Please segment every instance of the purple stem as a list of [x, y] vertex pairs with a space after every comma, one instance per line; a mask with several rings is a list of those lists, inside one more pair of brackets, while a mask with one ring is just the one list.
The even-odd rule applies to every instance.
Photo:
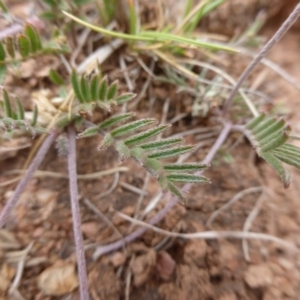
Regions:
[[68, 147], [69, 145], [68, 162], [69, 186], [70, 191], [71, 205], [73, 225], [74, 234], [76, 250], [78, 265], [78, 271], [80, 287], [80, 300], [89, 300], [88, 285], [84, 247], [82, 234], [81, 227], [81, 222], [79, 200], [77, 180], [76, 150], [76, 135], [73, 127], [68, 127]]
[[0, 219], [0, 228], [4, 227], [6, 223], [11, 212], [17, 203], [17, 202], [19, 198], [23, 192], [29, 181], [32, 177], [34, 173], [37, 169], [47, 153], [52, 143], [56, 137], [57, 137], [58, 133], [57, 131], [53, 131], [52, 133], [47, 136], [42, 145], [39, 149], [27, 170], [23, 177], [17, 186], [14, 193], [10, 199], [9, 199], [4, 208], [1, 212]]
[[[124, 245], [133, 241], [145, 233], [149, 229], [145, 228], [140, 228], [133, 232], [122, 239], [107, 245], [97, 247], [93, 255], [93, 259], [96, 260], [101, 256], [116, 250], [124, 246]], [[231, 129], [231, 123], [226, 123], [223, 128], [218, 138], [209, 152], [206, 156], [203, 161], [204, 164], [210, 164], [219, 149], [226, 139]], [[178, 201], [177, 197], [173, 197], [172, 199], [168, 201], [165, 207], [160, 211], [151, 219], [150, 218], [149, 224], [154, 225], [161, 221], [170, 210], [176, 205]], [[183, 190], [187, 191], [191, 188], [192, 184], [186, 184], [183, 188]], [[169, 192], [165, 197], [170, 197]], [[198, 175], [203, 172], [197, 172]]]
[[229, 96], [226, 100], [224, 104], [223, 113], [225, 116], [231, 106], [235, 96], [238, 90], [242, 84], [249, 76], [251, 72], [254, 68], [267, 54], [273, 47], [285, 34], [296, 21], [300, 15], [300, 2], [293, 11], [272, 37], [267, 44], [263, 47], [252, 61], [247, 67], [241, 75], [238, 80], [234, 88], [231, 92]]

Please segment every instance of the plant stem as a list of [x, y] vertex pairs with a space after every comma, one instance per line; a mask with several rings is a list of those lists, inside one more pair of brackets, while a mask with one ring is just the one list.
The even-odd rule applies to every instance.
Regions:
[[293, 11], [272, 37], [267, 44], [263, 47], [244, 71], [239, 78], [234, 88], [231, 92], [229, 96], [226, 100], [224, 104], [223, 114], [226, 115], [232, 104], [235, 96], [243, 82], [248, 78], [251, 72], [254, 68], [267, 54], [273, 47], [285, 34], [290, 28], [298, 18], [300, 15], [300, 2]]
[[4, 227], [11, 212], [17, 203], [18, 200], [28, 183], [44, 158], [48, 151], [52, 143], [56, 137], [57, 137], [58, 133], [57, 131], [53, 131], [52, 133], [48, 135], [39, 149], [35, 156], [23, 177], [17, 186], [14, 193], [10, 199], [9, 199], [4, 208], [1, 212], [0, 219], [0, 228]]
[[[19, 23], [12, 24], [11, 26], [5, 28], [0, 31], [0, 41], [3, 41], [6, 37], [16, 35], [24, 30], [24, 26], [23, 22], [19, 22]], [[24, 21], [33, 25], [33, 26], [39, 30], [41, 30], [43, 26], [44, 26], [42, 22], [38, 17], [34, 16], [29, 18]]]
[[[104, 254], [109, 253], [118, 249], [122, 247], [126, 244], [131, 242], [139, 237], [145, 233], [149, 229], [145, 228], [140, 228], [128, 235], [122, 239], [107, 245], [98, 247], [95, 251], [93, 255], [93, 259], [97, 259]], [[226, 123], [223, 128], [218, 138], [202, 162], [209, 165], [224, 142], [230, 132], [231, 128], [231, 123]], [[151, 219], [150, 218], [149, 224], [154, 225], [161, 221], [165, 216], [178, 202], [177, 196], [169, 200], [164, 208], [160, 211]], [[183, 188], [184, 191], [188, 191], [191, 188], [192, 184], [186, 184]], [[202, 173], [201, 171], [196, 173], [198, 175]], [[166, 197], [170, 197], [170, 193], [168, 193]]]
[[69, 145], [68, 162], [69, 184], [71, 204], [72, 215], [74, 235], [78, 265], [78, 271], [80, 287], [80, 300], [89, 300], [88, 285], [87, 273], [86, 268], [86, 264], [81, 226], [80, 210], [78, 198], [79, 199], [78, 191], [77, 178], [76, 151], [76, 135], [73, 127], [68, 127], [68, 147]]

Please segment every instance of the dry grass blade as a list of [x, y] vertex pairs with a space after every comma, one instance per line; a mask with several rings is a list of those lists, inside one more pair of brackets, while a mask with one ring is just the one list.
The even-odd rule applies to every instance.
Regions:
[[242, 191], [237, 194], [225, 204], [219, 208], [219, 209], [212, 213], [212, 214], [209, 218], [206, 223], [206, 226], [210, 227], [214, 220], [224, 211], [228, 209], [237, 202], [247, 195], [253, 193], [258, 193], [263, 191], [263, 187], [252, 187]]
[[282, 246], [287, 249], [300, 254], [300, 249], [294, 245], [284, 240], [274, 236], [267, 234], [250, 232], [238, 231], [208, 231], [196, 233], [186, 233], [188, 234], [170, 232], [157, 227], [142, 221], [134, 219], [122, 213], [118, 212], [118, 215], [124, 219], [131, 222], [135, 224], [154, 231], [161, 234], [172, 237], [187, 239], [208, 239], [206, 240], [215, 239], [227, 238], [240, 239], [247, 239], [249, 240], [254, 239], [272, 242], [274, 242]]
[[[107, 170], [88, 174], [78, 174], [77, 177], [80, 180], [90, 180], [99, 178], [105, 176], [120, 172], [128, 172], [129, 169], [126, 167], [118, 167]], [[70, 177], [66, 174], [58, 173], [59, 172], [44, 171], [38, 170], [34, 173], [33, 177], [47, 177], [68, 179]], [[23, 174], [27, 171], [23, 170], [12, 170], [7, 172], [4, 174], [10, 175], [19, 174]]]

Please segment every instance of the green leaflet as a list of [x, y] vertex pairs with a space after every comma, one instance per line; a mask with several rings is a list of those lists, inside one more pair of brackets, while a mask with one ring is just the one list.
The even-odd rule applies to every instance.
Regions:
[[297, 156], [293, 155], [278, 151], [272, 151], [272, 154], [280, 160], [286, 163], [295, 167], [300, 168], [300, 159], [299, 155]]
[[24, 120], [25, 116], [24, 109], [19, 99], [20, 98], [16, 98], [17, 110], [17, 119], [20, 120]]
[[34, 127], [36, 125], [38, 116], [38, 107], [35, 103], [33, 113], [33, 117], [31, 122], [31, 126]]
[[256, 136], [256, 134], [260, 132], [274, 123], [274, 119], [272, 118], [265, 118], [261, 123], [256, 126], [251, 131], [252, 134]]
[[111, 101], [113, 101], [116, 95], [118, 88], [118, 80], [114, 81], [108, 88], [107, 91], [106, 100]]
[[5, 113], [7, 117], [12, 118], [13, 116], [10, 100], [7, 92], [5, 91], [7, 90], [3, 90], [4, 103], [4, 107]]
[[272, 134], [280, 134], [280, 131], [281, 133], [283, 129], [285, 125], [285, 124], [284, 120], [280, 120], [276, 121], [274, 120], [273, 124], [272, 124], [268, 127], [267, 127], [255, 135], [256, 139], [260, 141], [266, 138]]
[[71, 76], [71, 81], [72, 85], [75, 95], [80, 103], [84, 103], [84, 99], [82, 94], [81, 93], [80, 85], [79, 82], [78, 77], [75, 70], [73, 70]]
[[105, 101], [106, 99], [107, 92], [108, 86], [108, 80], [106, 75], [101, 81], [99, 86], [98, 93], [98, 99], [96, 100]]
[[5, 65], [1, 64], [1, 60], [0, 62], [0, 84], [3, 84], [5, 77], [7, 69]]
[[98, 97], [98, 93], [100, 81], [100, 77], [98, 75], [94, 75], [91, 81], [90, 86], [90, 97], [92, 101], [96, 101]]
[[245, 127], [249, 130], [251, 131], [252, 130], [264, 120], [266, 116], [265, 114], [262, 114], [260, 115], [256, 118], [255, 118], [248, 123]]
[[169, 181], [173, 182], [192, 183], [208, 183], [210, 182], [206, 177], [202, 176], [194, 175], [186, 173], [173, 173], [166, 176], [166, 177]]
[[193, 148], [194, 150], [194, 146], [184, 146], [180, 147], [177, 147], [165, 150], [157, 151], [153, 153], [148, 156], [150, 158], [160, 159], [169, 158], [183, 154], [192, 150]]
[[161, 125], [157, 127], [149, 129], [140, 133], [125, 139], [125, 143], [127, 146], [131, 146], [145, 141], [159, 134], [171, 126], [172, 125], [166, 124], [165, 125]]
[[59, 85], [63, 85], [64, 83], [64, 81], [60, 74], [55, 70], [54, 69], [50, 69], [49, 74], [49, 78], [54, 84]]
[[288, 135], [286, 134], [279, 135], [281, 134], [279, 134], [269, 141], [264, 144], [260, 146], [260, 150], [258, 151], [266, 152], [275, 148], [278, 147], [283, 144], [288, 140]]
[[81, 94], [83, 98], [84, 102], [90, 102], [90, 94], [88, 82], [86, 78], [85, 78], [83, 74], [80, 81], [80, 88]]
[[136, 94], [132, 93], [126, 93], [124, 94], [123, 94], [115, 98], [115, 101], [118, 105], [126, 103], [130, 101], [134, 98], [135, 98]]
[[33, 53], [35, 53], [43, 48], [42, 47], [40, 36], [36, 29], [31, 25], [32, 24], [27, 23], [24, 30], [25, 35], [27, 36], [30, 42], [31, 46], [31, 52]]
[[136, 114], [134, 113], [126, 113], [124, 114], [116, 115], [106, 120], [98, 125], [99, 129], [105, 129], [114, 125], [117, 123], [121, 122], [133, 117]]
[[82, 132], [77, 135], [78, 138], [84, 138], [93, 136], [98, 134], [99, 133], [99, 129], [98, 126], [94, 126], [90, 127], [86, 129]]
[[10, 56], [11, 58], [15, 58], [15, 52], [13, 38], [11, 37], [6, 37], [5, 39], [5, 43], [7, 52]]
[[149, 119], [144, 119], [135, 121], [119, 127], [111, 131], [111, 135], [114, 137], [116, 137], [124, 135], [136, 130], [140, 128], [154, 123], [158, 121], [157, 120], [152, 118], [147, 118]]
[[260, 156], [270, 164], [276, 171], [280, 176], [285, 188], [289, 187], [291, 181], [289, 172], [286, 170], [284, 168], [282, 164], [279, 159], [278, 159], [271, 154], [267, 153], [260, 153]]
[[5, 14], [9, 13], [7, 6], [6, 6], [2, 0], [0, 0], [0, 7], [4, 14], [5, 12]]
[[18, 49], [22, 58], [26, 58], [29, 54], [31, 51], [31, 47], [30, 42], [27, 36], [23, 35], [19, 35], [17, 39]]
[[0, 42], [0, 62], [3, 62], [4, 61], [6, 57], [6, 53], [3, 45], [1, 41]]
[[163, 139], [156, 141], [151, 142], [143, 144], [138, 147], [140, 147], [145, 150], [149, 151], [150, 150], [156, 150], [160, 148], [163, 148], [175, 145], [175, 144], [182, 143], [183, 141], [183, 140], [180, 136], [179, 138], [175, 138]]
[[185, 203], [184, 199], [185, 197], [182, 191], [171, 182], [169, 181], [167, 186], [170, 191], [176, 196], [177, 196], [180, 202], [180, 203], [184, 205]]
[[[275, 151], [281, 151], [279, 152], [284, 153], [292, 155], [298, 157], [300, 157], [300, 149], [297, 147], [291, 144], [286, 143], [282, 145], [274, 150]], [[273, 153], [273, 150], [272, 151]]]
[[275, 140], [273, 139], [278, 139], [278, 138], [283, 136], [285, 134], [290, 132], [290, 127], [288, 126], [281, 128], [281, 130], [278, 130], [272, 133], [267, 136], [266, 136], [261, 139], [255, 138], [257, 140], [260, 147], [260, 148], [264, 146], [271, 141]]
[[207, 165], [200, 164], [196, 163], [176, 163], [174, 164], [167, 164], [163, 166], [164, 170], [168, 172], [190, 172], [203, 170], [207, 168]]

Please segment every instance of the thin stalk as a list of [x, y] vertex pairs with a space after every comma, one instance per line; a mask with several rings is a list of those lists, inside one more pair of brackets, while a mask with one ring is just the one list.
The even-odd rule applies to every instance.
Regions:
[[88, 282], [86, 268], [86, 262], [85, 257], [83, 240], [81, 228], [81, 223], [79, 201], [77, 178], [76, 152], [76, 134], [73, 127], [68, 127], [68, 141], [69, 145], [68, 162], [69, 184], [72, 214], [73, 226], [75, 242], [77, 258], [78, 266], [78, 272], [80, 287], [80, 300], [89, 300], [88, 286]]
[[29, 181], [32, 177], [47, 153], [52, 143], [55, 139], [57, 137], [58, 133], [57, 131], [53, 131], [52, 133], [48, 135], [39, 149], [23, 177], [17, 186], [14, 193], [10, 199], [9, 199], [4, 208], [1, 212], [0, 219], [0, 228], [4, 227], [6, 223], [11, 212], [17, 203], [17, 202], [19, 198], [23, 192]]
[[[124, 245], [133, 241], [145, 233], [149, 229], [142, 227], [133, 232], [122, 239], [107, 245], [98, 247], [95, 251], [93, 255], [93, 259], [97, 259], [101, 256], [116, 250], [124, 246]], [[232, 124], [226, 123], [223, 128], [220, 134], [215, 143], [210, 150], [202, 162], [209, 165], [220, 148], [228, 136], [230, 132]], [[178, 197], [172, 197], [167, 203], [165, 207], [161, 210], [151, 219], [150, 218], [149, 224], [154, 225], [161, 221], [165, 216], [178, 202]], [[192, 184], [186, 184], [183, 188], [184, 192], [191, 188]], [[170, 198], [170, 193], [168, 193], [166, 197]], [[202, 173], [201, 171], [195, 174], [199, 175]]]
[[286, 33], [295, 22], [300, 15], [300, 2], [293, 11], [285, 21], [280, 27], [269, 41], [259, 52], [248, 66], [241, 75], [238, 80], [234, 88], [231, 92], [229, 96], [226, 100], [224, 104], [223, 114], [226, 115], [232, 104], [235, 96], [243, 82], [248, 78], [251, 72], [255, 67], [267, 54], [273, 47], [273, 46], [279, 42], [279, 41]]

